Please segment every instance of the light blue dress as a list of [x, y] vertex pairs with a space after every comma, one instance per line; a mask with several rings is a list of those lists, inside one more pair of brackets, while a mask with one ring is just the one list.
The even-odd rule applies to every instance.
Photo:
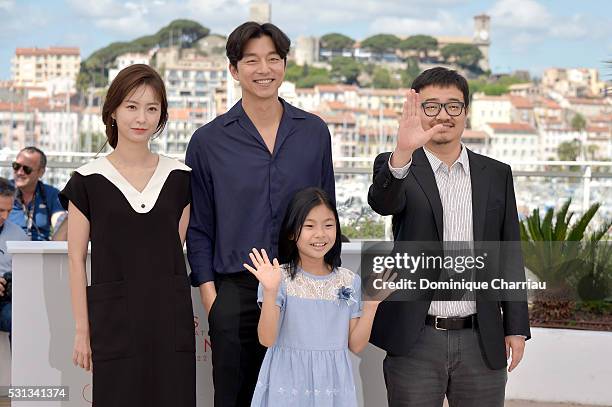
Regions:
[[[261, 367], [251, 407], [357, 407], [353, 373], [348, 346], [349, 320], [361, 316], [361, 286], [359, 276], [347, 269], [339, 267], [327, 276], [315, 276], [299, 268], [293, 281], [284, 268], [282, 282], [275, 302], [280, 308], [279, 331], [275, 344], [268, 349]], [[263, 302], [263, 291], [260, 283], [257, 301]]]

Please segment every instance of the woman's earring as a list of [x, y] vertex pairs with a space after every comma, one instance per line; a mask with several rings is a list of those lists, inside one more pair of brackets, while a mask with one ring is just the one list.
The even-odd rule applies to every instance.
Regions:
[[112, 119], [111, 127], [115, 127], [116, 123], [115, 119]]

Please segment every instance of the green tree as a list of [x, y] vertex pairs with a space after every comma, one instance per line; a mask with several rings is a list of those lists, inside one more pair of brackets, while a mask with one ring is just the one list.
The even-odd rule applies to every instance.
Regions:
[[529, 81], [527, 81], [518, 77], [511, 75], [503, 75], [498, 78], [495, 82], [497, 84], [509, 87], [509, 86], [520, 83], [525, 83]]
[[352, 48], [355, 40], [345, 35], [338, 33], [331, 33], [323, 35], [320, 39], [320, 47], [326, 49], [332, 50], [339, 51]]
[[305, 88], [311, 88], [318, 84], [324, 84], [333, 83], [328, 71], [324, 68], [311, 67], [306, 64], [303, 66], [299, 66], [290, 60], [287, 65], [285, 76], [286, 81], [295, 83], [296, 87]]
[[402, 87], [410, 88], [415, 78], [420, 74], [421, 70], [419, 67], [418, 62], [415, 58], [408, 58], [406, 62], [406, 68], [400, 72], [401, 77]]
[[316, 85], [333, 83], [332, 79], [329, 76], [326, 70], [324, 73], [319, 73], [315, 72], [298, 80], [295, 87], [304, 88], [311, 88]]
[[379, 34], [372, 36], [365, 39], [361, 42], [361, 47], [365, 48], [377, 53], [382, 53], [392, 51], [398, 48], [401, 42], [401, 41], [397, 36], [389, 34]]
[[338, 81], [348, 84], [354, 84], [358, 82], [357, 79], [362, 70], [362, 66], [356, 61], [352, 58], [344, 57], [335, 57], [331, 62], [332, 69], [331, 72], [331, 78]]
[[587, 125], [586, 120], [580, 113], [576, 113], [572, 119], [571, 122], [571, 126], [574, 131], [579, 131], [581, 132], [585, 130]]
[[292, 61], [288, 61], [285, 72], [285, 80], [289, 81], [290, 82], [295, 83], [301, 78], [304, 76], [304, 66], [299, 66]]
[[557, 151], [558, 156], [561, 161], [576, 161], [580, 154], [581, 148], [581, 142], [578, 140], [574, 140], [572, 141], [564, 142], [559, 144]]
[[591, 144], [593, 145], [588, 145], [586, 150], [587, 155], [587, 159], [594, 160], [597, 155], [599, 150], [599, 146], [597, 145]]
[[376, 64], [372, 63], [365, 63], [364, 65], [363, 63], [363, 68], [366, 73], [371, 76], [372, 74], [373, 76], [374, 71], [376, 68]]
[[372, 78], [372, 86], [375, 88], [381, 88], [385, 89], [396, 88], [400, 87], [398, 81], [393, 78], [390, 71], [382, 67], [377, 67], [374, 71]]
[[509, 87], [514, 84], [521, 83], [525, 82], [521, 79], [511, 75], [504, 75], [499, 78], [493, 82], [489, 82], [484, 78], [480, 78], [476, 80], [469, 81], [469, 86], [471, 95], [478, 92], [482, 92], [488, 96], [497, 96], [509, 93]]
[[342, 226], [342, 231], [344, 235], [350, 239], [380, 239], [384, 238], [384, 222], [370, 219], [363, 219], [361, 218], [351, 223]]
[[436, 38], [426, 35], [415, 35], [409, 37], [404, 40], [403, 39], [399, 45], [399, 48], [404, 51], [409, 50], [414, 50], [418, 51], [420, 57], [428, 58], [428, 52], [436, 50], [438, 46], [438, 42]]
[[96, 86], [105, 86], [107, 83], [108, 70], [118, 55], [130, 52], [146, 52], [157, 46], [165, 47], [171, 44], [187, 48], [192, 47], [195, 42], [209, 34], [210, 30], [196, 22], [191, 20], [180, 19], [172, 21], [169, 25], [164, 27], [154, 34], [140, 37], [130, 42], [115, 42], [92, 53], [81, 65], [81, 74], [77, 81], [78, 88], [83, 89], [93, 83]]
[[175, 44], [179, 43], [183, 48], [191, 48], [195, 42], [206, 36], [210, 33], [209, 29], [194, 21], [185, 19], [179, 19], [173, 21], [167, 26], [158, 31], [155, 36], [160, 46], [166, 46], [170, 44], [170, 40], [172, 37], [172, 43]]
[[457, 63], [459, 65], [466, 68], [477, 68], [479, 62], [483, 57], [482, 53], [476, 46], [469, 44], [449, 44], [441, 49], [441, 54], [445, 61]]

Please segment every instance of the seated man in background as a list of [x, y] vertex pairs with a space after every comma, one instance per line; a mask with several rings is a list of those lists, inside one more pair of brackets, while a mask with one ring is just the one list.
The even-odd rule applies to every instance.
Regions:
[[7, 253], [6, 241], [25, 241], [30, 240], [21, 228], [8, 220], [9, 215], [13, 207], [13, 203], [15, 188], [11, 185], [7, 179], [0, 177], [0, 331], [8, 332], [10, 340], [12, 315], [10, 293], [8, 289], [12, 274], [12, 256]]
[[21, 150], [12, 164], [13, 172], [13, 183], [16, 189], [14, 200], [13, 210], [10, 216], [10, 221], [22, 228], [32, 241], [46, 241], [51, 240], [54, 227], [58, 219], [65, 212], [58, 199], [59, 189], [40, 181], [46, 171], [47, 159], [43, 151], [36, 147], [30, 146]]

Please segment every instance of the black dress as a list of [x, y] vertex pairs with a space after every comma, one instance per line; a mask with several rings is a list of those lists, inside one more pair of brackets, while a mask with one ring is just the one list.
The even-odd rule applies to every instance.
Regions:
[[91, 285], [86, 289], [93, 363], [93, 403], [94, 407], [147, 406], [184, 406], [195, 407], [195, 343], [193, 313], [188, 279], [178, 227], [182, 211], [190, 201], [190, 168], [177, 161], [160, 155], [158, 166], [145, 189], [140, 193], [129, 184], [104, 156], [76, 170], [59, 197], [65, 208], [70, 200], [90, 221], [91, 259]]

